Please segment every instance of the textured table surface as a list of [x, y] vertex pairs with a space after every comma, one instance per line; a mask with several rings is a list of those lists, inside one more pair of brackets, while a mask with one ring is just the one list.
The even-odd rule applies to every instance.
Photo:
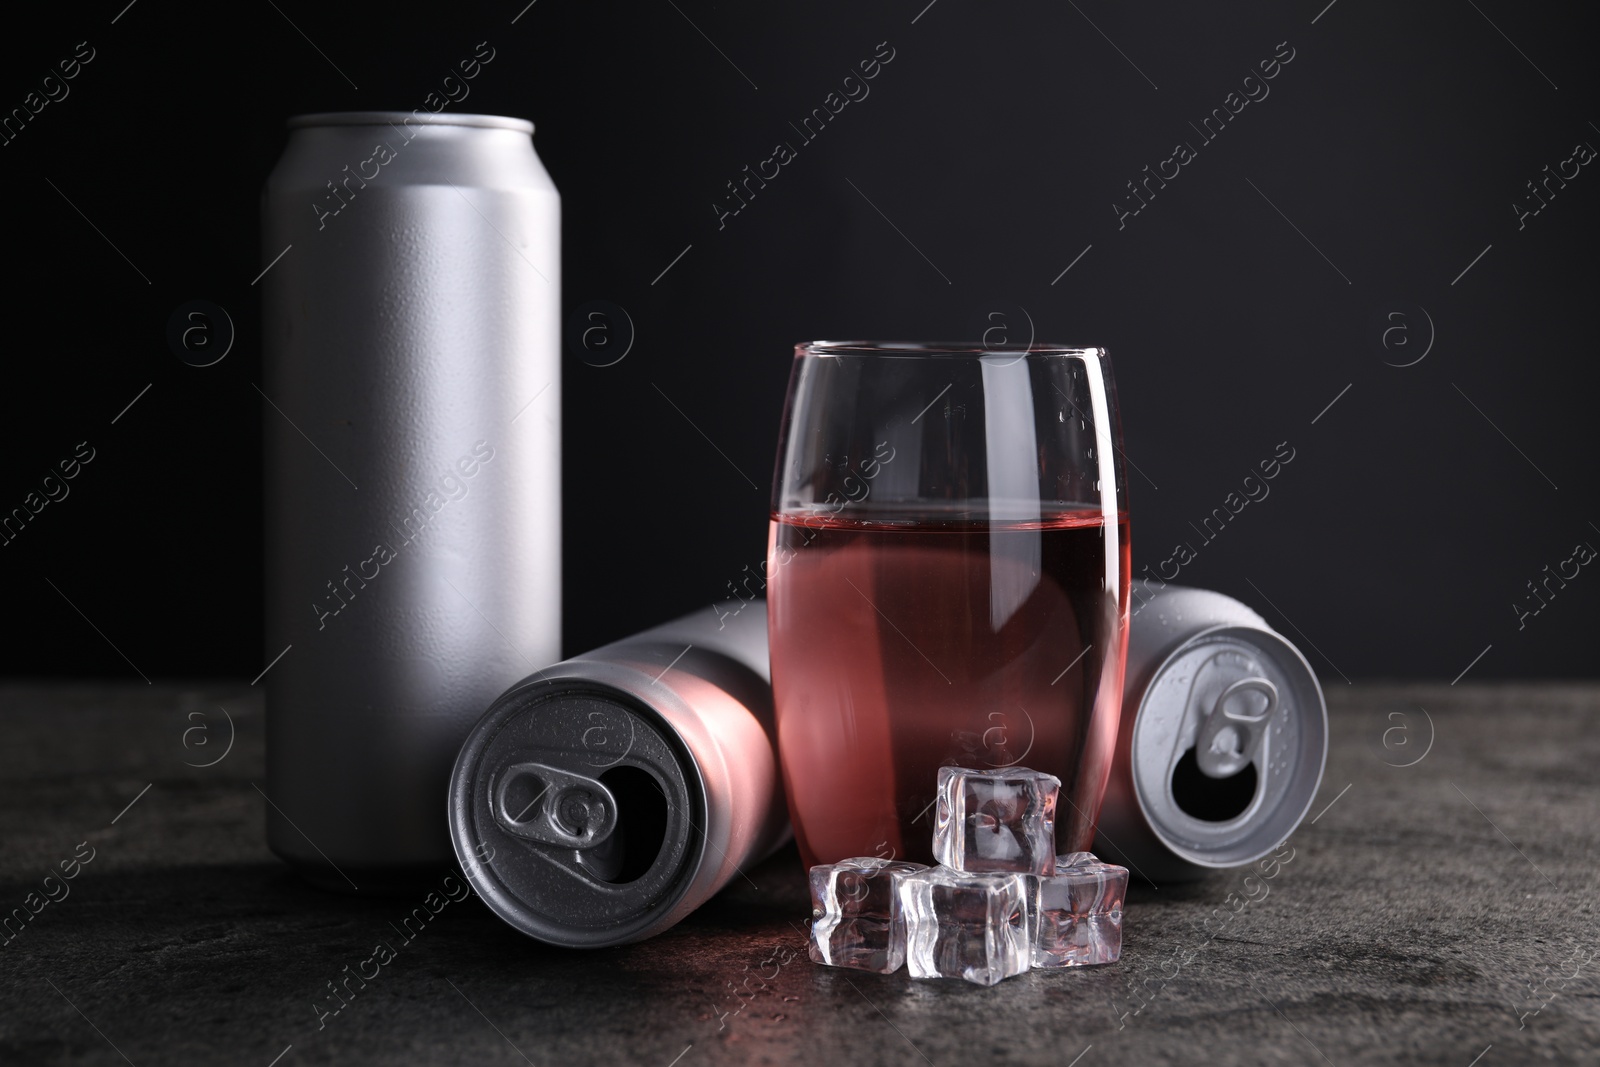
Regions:
[[805, 957], [806, 888], [795, 852], [785, 849], [667, 935], [629, 947], [585, 954], [544, 948], [509, 930], [474, 898], [449, 905], [336, 1015], [326, 985], [370, 954], [419, 899], [361, 900], [326, 894], [298, 882], [263, 845], [261, 695], [240, 683], [187, 685], [11, 685], [0, 689], [0, 912], [24, 906], [63, 859], [94, 857], [0, 949], [0, 1063], [191, 1064], [678, 1064], [806, 1061], [951, 1065], [978, 1062], [1096, 1066], [1111, 1063], [1408, 1063], [1453, 1065], [1600, 1061], [1600, 686], [1330, 686], [1333, 747], [1311, 819], [1291, 837], [1292, 858], [1264, 872], [1230, 871], [1191, 885], [1134, 888], [1128, 897], [1124, 961], [1106, 968], [1025, 975], [988, 990], [957, 981], [923, 982], [815, 967]]

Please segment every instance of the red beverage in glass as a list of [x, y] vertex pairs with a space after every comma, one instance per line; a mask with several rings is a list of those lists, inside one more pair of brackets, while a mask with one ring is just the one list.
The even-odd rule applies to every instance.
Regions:
[[[1125, 649], [1129, 549], [1125, 514], [1108, 537], [1099, 507], [1064, 510], [1033, 521], [934, 520], [776, 515], [769, 534], [769, 639], [780, 748], [799, 847], [807, 866], [865, 854], [930, 863], [936, 769], [945, 764], [987, 768], [1021, 765], [1055, 774], [1063, 783], [1057, 811], [1057, 852], [1088, 851], [1116, 739]], [[1107, 570], [1119, 579], [1108, 589]]]
[[779, 444], [767, 561], [769, 640], [777, 733], [791, 822], [808, 866], [861, 856], [931, 862], [939, 767], [1024, 767], [1054, 775], [1063, 783], [1056, 809], [1056, 853], [1088, 851], [1114, 754], [1125, 663], [1129, 592], [1127, 508], [1115, 390], [1105, 350], [1047, 345], [1001, 348], [959, 344], [817, 342], [797, 347]]

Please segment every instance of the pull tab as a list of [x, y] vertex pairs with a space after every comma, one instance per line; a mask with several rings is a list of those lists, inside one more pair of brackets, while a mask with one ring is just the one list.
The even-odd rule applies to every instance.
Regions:
[[[1236, 774], [1253, 761], [1265, 737], [1267, 724], [1279, 706], [1278, 691], [1272, 682], [1264, 678], [1252, 677], [1235, 681], [1223, 691], [1199, 731], [1195, 744], [1195, 757], [1200, 770], [1210, 778], [1225, 778]], [[1261, 712], [1253, 714], [1228, 708], [1229, 701], [1239, 694], [1254, 691], [1266, 698], [1266, 706]]]
[[534, 842], [582, 850], [605, 842], [617, 825], [617, 801], [602, 781], [539, 763], [529, 762], [507, 766], [498, 775], [492, 791], [491, 809], [498, 825], [509, 833]]

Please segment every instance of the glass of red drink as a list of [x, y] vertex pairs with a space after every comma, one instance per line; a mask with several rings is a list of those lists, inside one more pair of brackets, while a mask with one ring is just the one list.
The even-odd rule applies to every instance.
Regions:
[[1116, 743], [1128, 626], [1129, 542], [1120, 424], [1109, 360], [1103, 349], [1034, 345], [1012, 349], [953, 344], [819, 342], [797, 346], [780, 438], [768, 547], [769, 636], [780, 754], [794, 831], [807, 866], [862, 855], [930, 862], [937, 769], [944, 764], [984, 768], [1024, 766], [1054, 774], [1063, 782], [1056, 815], [1058, 853], [1089, 850]]

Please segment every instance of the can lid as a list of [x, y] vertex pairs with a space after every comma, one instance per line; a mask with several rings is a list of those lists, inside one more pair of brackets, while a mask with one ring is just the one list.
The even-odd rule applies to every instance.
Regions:
[[1203, 867], [1230, 867], [1249, 863], [1269, 853], [1293, 832], [1309, 809], [1321, 780], [1328, 744], [1326, 709], [1316, 676], [1300, 652], [1271, 629], [1221, 625], [1199, 632], [1166, 655], [1147, 685], [1134, 721], [1130, 750], [1135, 796], [1152, 831], [1174, 854]]
[[349, 111], [345, 112], [314, 113], [292, 116], [286, 121], [289, 129], [330, 126], [371, 125], [389, 125], [397, 123], [409, 123], [413, 125], [446, 125], [506, 129], [529, 134], [534, 132], [536, 126], [529, 120], [512, 117], [481, 114], [451, 114], [420, 111]]
[[594, 681], [541, 678], [516, 687], [500, 697], [471, 732], [458, 757], [450, 784], [449, 819], [454, 850], [473, 887], [495, 913], [530, 937], [563, 947], [604, 947], [645, 937], [685, 894], [703, 860], [704, 790], [696, 767], [678, 735], [650, 708], [618, 689]]

